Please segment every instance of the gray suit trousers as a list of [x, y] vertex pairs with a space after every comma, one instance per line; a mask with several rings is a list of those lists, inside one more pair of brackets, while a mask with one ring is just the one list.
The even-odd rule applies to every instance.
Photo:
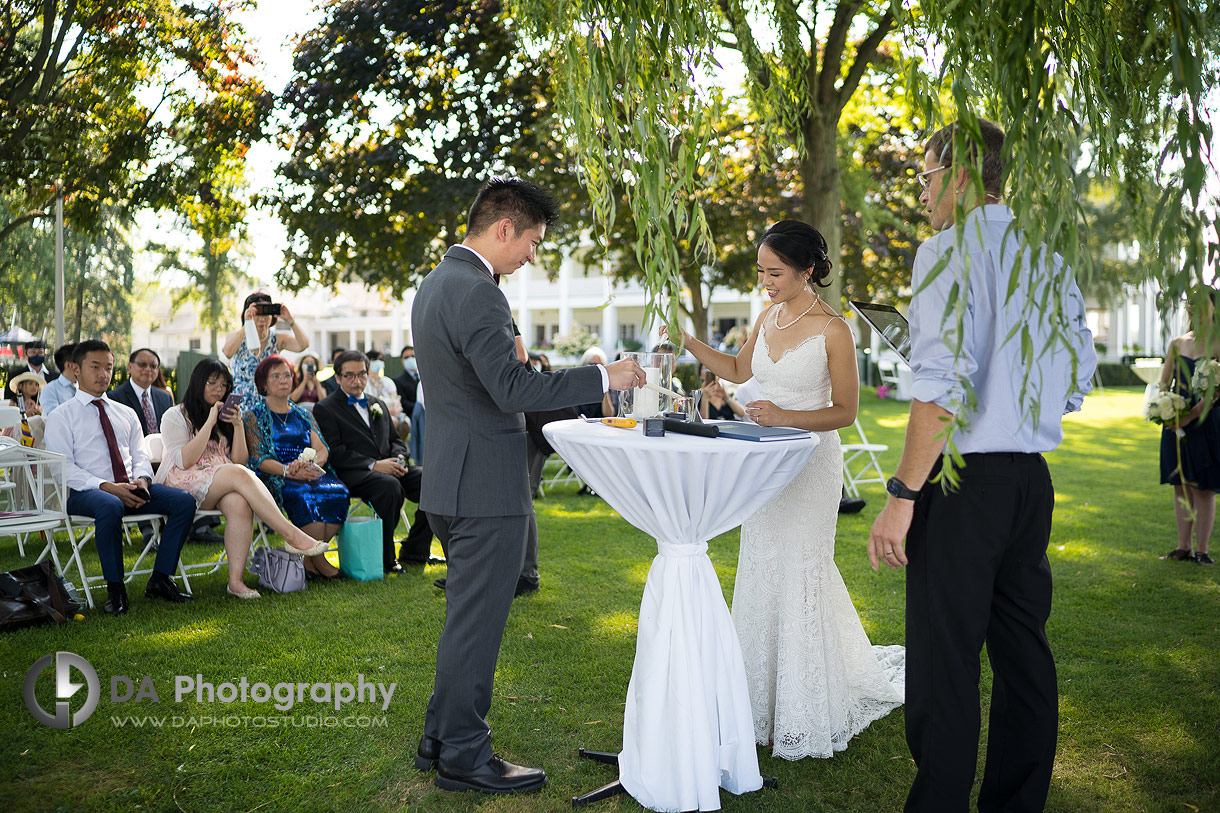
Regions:
[[429, 524], [445, 549], [447, 560], [446, 589], [446, 618], [437, 649], [436, 677], [425, 720], [425, 734], [440, 741], [440, 764], [448, 770], [464, 772], [479, 768], [491, 759], [490, 729], [485, 718], [491, 706], [494, 672], [507, 618], [523, 563], [532, 515], [500, 517], [454, 517], [428, 513]]

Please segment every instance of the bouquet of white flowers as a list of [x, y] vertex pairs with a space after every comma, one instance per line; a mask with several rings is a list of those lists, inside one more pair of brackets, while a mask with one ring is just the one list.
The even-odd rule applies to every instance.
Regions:
[[311, 447], [305, 447], [301, 452], [298, 457], [299, 460], [312, 463], [312, 462], [316, 461], [317, 455], [316, 450]]
[[[1168, 391], [1162, 391], [1157, 394], [1145, 404], [1144, 415], [1147, 420], [1160, 425], [1169, 425], [1177, 421], [1189, 411], [1190, 406], [1185, 397], [1174, 392]], [[1178, 436], [1183, 436], [1184, 432], [1180, 427], [1177, 431]]]
[[1209, 389], [1214, 393], [1220, 390], [1220, 362], [1209, 358], [1200, 361], [1195, 368], [1191, 381], [1191, 389], [1193, 394], [1201, 396], [1207, 393]]

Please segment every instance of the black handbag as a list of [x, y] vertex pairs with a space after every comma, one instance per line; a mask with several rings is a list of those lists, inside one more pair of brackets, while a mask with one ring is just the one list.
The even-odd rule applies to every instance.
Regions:
[[71, 595], [64, 580], [56, 573], [50, 562], [44, 561], [35, 565], [0, 574], [0, 631], [8, 631], [51, 621], [61, 624], [71, 619], [81, 610], [81, 606]]

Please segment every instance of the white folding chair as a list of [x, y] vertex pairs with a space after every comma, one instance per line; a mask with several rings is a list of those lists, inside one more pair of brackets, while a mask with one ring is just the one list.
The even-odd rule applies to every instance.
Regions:
[[885, 484], [887, 479], [879, 464], [878, 455], [887, 451], [889, 445], [870, 443], [867, 438], [858, 419], [853, 424], [859, 438], [858, 442], [841, 444], [843, 459], [843, 484], [849, 496], [856, 498], [860, 498], [859, 485], [870, 483]]
[[[539, 497], [545, 497], [545, 488], [576, 483], [580, 488], [586, 484], [557, 453], [548, 456], [544, 464], [543, 477], [539, 484], [538, 493]], [[553, 472], [548, 479], [547, 471], [549, 467]]]
[[[87, 576], [82, 559], [83, 548], [95, 536], [96, 530], [93, 517], [85, 515], [69, 515], [63, 521], [72, 553], [64, 564], [63, 574], [75, 563], [88, 606], [94, 606], [90, 588], [90, 584], [99, 585], [105, 583], [105, 576]], [[138, 528], [140, 523], [147, 522], [152, 526], [153, 533], [143, 547], [134, 565], [125, 569], [124, 582], [130, 582], [136, 575], [150, 575], [153, 571], [153, 566], [141, 567], [146, 557], [155, 550], [160, 541], [162, 526], [167, 517], [162, 514], [146, 513], [126, 514], [121, 521], [123, 540], [126, 544], [133, 544], [132, 527]], [[179, 575], [186, 576], [179, 558]]]

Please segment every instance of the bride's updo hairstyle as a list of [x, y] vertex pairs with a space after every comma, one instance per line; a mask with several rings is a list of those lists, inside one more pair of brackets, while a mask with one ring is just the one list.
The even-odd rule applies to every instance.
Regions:
[[832, 268], [825, 239], [815, 228], [803, 222], [794, 220], [785, 220], [772, 225], [761, 238], [759, 246], [765, 245], [786, 263], [796, 269], [798, 275], [821, 287], [829, 287], [830, 282], [823, 282], [829, 275]]

